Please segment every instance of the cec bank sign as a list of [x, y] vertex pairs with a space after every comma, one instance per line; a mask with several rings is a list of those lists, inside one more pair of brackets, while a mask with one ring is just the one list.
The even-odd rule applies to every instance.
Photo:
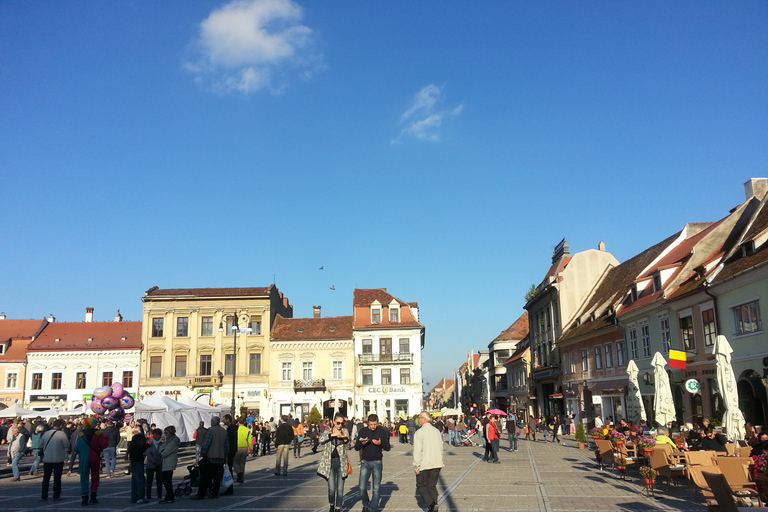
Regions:
[[373, 394], [387, 394], [402, 393], [406, 393], [406, 389], [405, 386], [396, 387], [392, 386], [382, 386], [378, 387], [370, 387], [366, 388], [366, 392]]

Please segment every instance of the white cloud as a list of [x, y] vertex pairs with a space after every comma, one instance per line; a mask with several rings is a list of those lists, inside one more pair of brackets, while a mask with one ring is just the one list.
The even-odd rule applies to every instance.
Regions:
[[463, 103], [451, 108], [445, 108], [441, 105], [445, 102], [443, 87], [429, 84], [416, 93], [410, 105], [400, 117], [400, 124], [404, 125], [397, 137], [391, 141], [391, 144], [398, 144], [409, 138], [434, 142], [440, 140], [440, 129], [444, 120], [456, 117], [463, 111]]
[[303, 78], [311, 77], [315, 71], [321, 67], [321, 59], [316, 50], [312, 29], [302, 24], [302, 8], [290, 0], [235, 0], [213, 11], [200, 25], [200, 33], [193, 46], [197, 54], [195, 59], [185, 63], [185, 68], [195, 75], [195, 80], [217, 91], [251, 93], [264, 89], [279, 92], [285, 88], [292, 77], [297, 76]]

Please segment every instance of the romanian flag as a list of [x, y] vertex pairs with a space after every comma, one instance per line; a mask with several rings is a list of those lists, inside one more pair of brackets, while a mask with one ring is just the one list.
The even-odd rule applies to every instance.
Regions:
[[684, 369], [686, 368], [686, 352], [677, 350], [669, 349], [669, 366], [673, 368]]

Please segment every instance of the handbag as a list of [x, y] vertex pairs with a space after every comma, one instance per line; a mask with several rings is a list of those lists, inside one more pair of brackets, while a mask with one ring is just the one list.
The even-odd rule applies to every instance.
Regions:
[[349, 459], [349, 456], [347, 455], [348, 468], [347, 469], [347, 474], [350, 475], [353, 473], [353, 469]]

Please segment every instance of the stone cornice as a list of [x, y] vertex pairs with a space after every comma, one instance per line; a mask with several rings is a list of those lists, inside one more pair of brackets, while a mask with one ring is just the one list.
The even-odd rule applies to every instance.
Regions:
[[65, 350], [53, 352], [29, 352], [28, 355], [29, 360], [36, 360], [52, 358], [58, 359], [63, 357], [72, 358], [76, 358], [93, 359], [107, 357], [138, 357], [141, 352], [138, 348], [137, 350], [128, 350], [110, 351], [106, 350], [102, 351], [65, 351]]
[[279, 350], [341, 350], [346, 349], [350, 351], [354, 349], [354, 344], [352, 340], [340, 340], [338, 341], [294, 341], [286, 342], [272, 341], [270, 347], [273, 352]]

